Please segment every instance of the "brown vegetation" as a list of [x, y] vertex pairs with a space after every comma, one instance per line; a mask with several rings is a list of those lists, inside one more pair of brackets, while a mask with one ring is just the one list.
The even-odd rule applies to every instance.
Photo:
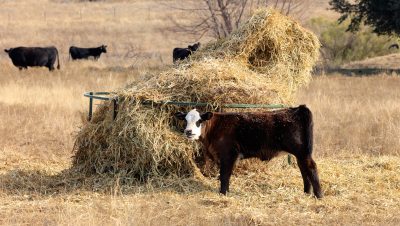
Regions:
[[[0, 225], [24, 224], [35, 225], [51, 224], [74, 225], [125, 224], [151, 225], [158, 224], [191, 225], [221, 225], [332, 224], [399, 225], [400, 182], [399, 153], [400, 132], [399, 95], [400, 78], [396, 76], [353, 77], [327, 76], [315, 77], [309, 87], [301, 90], [296, 103], [306, 103], [314, 113], [315, 129], [315, 154], [325, 198], [320, 200], [304, 195], [300, 189], [302, 182], [298, 169], [287, 164], [286, 155], [267, 164], [259, 162], [253, 164], [241, 163], [232, 179], [232, 192], [226, 197], [218, 196], [218, 178], [186, 179], [166, 178], [141, 184], [123, 185], [123, 181], [110, 179], [107, 175], [88, 177], [68, 171], [70, 167], [74, 137], [86, 115], [88, 100], [81, 95], [85, 91], [103, 91], [116, 89], [145, 76], [149, 66], [158, 68], [156, 60], [146, 61], [138, 69], [135, 58], [124, 57], [131, 43], [140, 42], [143, 52], [159, 50], [163, 59], [170, 57], [170, 46], [180, 43], [175, 39], [153, 34], [164, 22], [155, 15], [160, 11], [147, 13], [147, 1], [109, 3], [59, 3], [63, 1], [1, 1], [1, 20], [9, 22], [0, 24], [1, 44], [4, 48], [20, 45], [42, 45], [53, 44], [62, 47], [63, 55], [62, 70], [51, 73], [43, 69], [31, 69], [19, 72], [4, 54], [0, 55]], [[67, 62], [66, 48], [72, 41], [87, 45], [93, 43], [114, 42], [114, 48], [97, 62]], [[151, 22], [145, 25], [136, 17], [149, 16]], [[43, 9], [50, 9], [46, 15], [48, 22], [43, 24]], [[113, 22], [112, 6], [120, 17]], [[97, 13], [111, 12], [109, 17], [98, 17]], [[141, 4], [145, 6], [136, 14], [131, 12]], [[8, 13], [15, 15], [14, 19], [7, 21]], [[83, 9], [83, 17], [79, 19], [79, 9]], [[92, 26], [96, 22], [104, 27]], [[128, 31], [126, 27], [138, 29]]]
[[[109, 74], [106, 69], [100, 70], [94, 76], [86, 63], [75, 67], [84, 75], [63, 70], [56, 75], [43, 70], [35, 70], [18, 73], [14, 67], [3, 64], [0, 91], [2, 97], [0, 107], [0, 141], [2, 148], [0, 171], [1, 224], [42, 224], [46, 223], [65, 224], [117, 224], [142, 223], [155, 224], [162, 222], [181, 225], [194, 224], [295, 224], [299, 223], [318, 224], [353, 224], [361, 222], [365, 224], [399, 224], [398, 214], [400, 198], [399, 157], [399, 92], [400, 78], [384, 76], [356, 78], [336, 76], [332, 77], [316, 77], [307, 89], [301, 91], [298, 103], [306, 103], [314, 113], [315, 125], [315, 153], [320, 172], [325, 198], [319, 201], [305, 195], [298, 188], [302, 186], [301, 176], [296, 167], [288, 166], [285, 155], [269, 163], [257, 163], [253, 165], [242, 163], [232, 179], [233, 192], [226, 197], [217, 196], [218, 178], [201, 180], [168, 178], [140, 185], [122, 186], [121, 181], [98, 177], [71, 176], [64, 170], [70, 167], [74, 135], [87, 107], [87, 99], [82, 97], [82, 90], [103, 90], [119, 86], [134, 78], [135, 73], [125, 72]], [[107, 183], [109, 190], [97, 190]], [[60, 99], [52, 93], [60, 93]]]

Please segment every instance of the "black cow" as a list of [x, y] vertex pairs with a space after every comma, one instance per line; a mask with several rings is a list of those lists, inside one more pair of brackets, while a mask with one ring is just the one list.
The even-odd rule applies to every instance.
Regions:
[[176, 113], [175, 116], [181, 120], [186, 120], [187, 125], [184, 132], [187, 138], [193, 140], [198, 140], [202, 143], [205, 155], [220, 164], [220, 193], [225, 194], [229, 189], [229, 182], [235, 162], [238, 158], [248, 158], [255, 157], [267, 161], [278, 155], [282, 151], [292, 154], [297, 158], [297, 162], [300, 169], [304, 184], [304, 192], [309, 193], [312, 185], [314, 194], [317, 198], [321, 198], [322, 194], [318, 174], [317, 167], [312, 157], [313, 135], [313, 126], [312, 113], [304, 104], [298, 107], [259, 113], [215, 113], [209, 112], [201, 114], [195, 109], [186, 114], [181, 112]]
[[52, 47], [19, 47], [7, 49], [3, 50], [8, 54], [12, 61], [14, 65], [20, 69], [20, 70], [25, 69], [29, 66], [30, 67], [39, 66], [43, 66], [47, 67], [50, 71], [54, 70], [54, 64], [57, 57], [57, 69], [60, 69], [58, 51], [56, 47], [50, 46]]
[[83, 48], [72, 46], [70, 47], [69, 52], [70, 55], [73, 60], [82, 59], [89, 59], [87, 58], [92, 57], [96, 60], [98, 60], [102, 52], [103, 53], [107, 53], [107, 49], [106, 51], [107, 46], [106, 45], [102, 45], [102, 46], [94, 48]]
[[189, 55], [196, 51], [200, 46], [200, 42], [190, 45], [186, 48], [174, 48], [173, 51], [173, 60], [174, 64], [177, 60], [182, 60], [186, 59]]

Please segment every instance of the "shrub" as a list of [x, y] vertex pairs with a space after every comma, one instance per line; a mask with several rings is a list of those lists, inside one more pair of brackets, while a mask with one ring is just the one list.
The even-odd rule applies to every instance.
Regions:
[[361, 27], [357, 33], [345, 32], [350, 22], [346, 21], [340, 24], [335, 20], [329, 20], [322, 18], [315, 18], [310, 21], [308, 25], [318, 36], [322, 46], [320, 50], [321, 52], [321, 66], [330, 67], [334, 67], [349, 62], [377, 56], [385, 55], [393, 52], [395, 50], [389, 50], [388, 48], [391, 44], [396, 43], [396, 38], [384, 35], [379, 36], [372, 32], [372, 29], [368, 27]]

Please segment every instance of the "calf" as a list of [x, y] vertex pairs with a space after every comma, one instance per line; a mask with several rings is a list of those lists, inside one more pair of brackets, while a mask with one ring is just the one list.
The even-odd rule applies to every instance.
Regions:
[[194, 52], [200, 47], [200, 42], [194, 44], [193, 45], [189, 45], [188, 48], [174, 48], [173, 51], [173, 60], [174, 64], [177, 60], [183, 60], [185, 59]]
[[208, 112], [201, 114], [195, 109], [187, 113], [178, 112], [174, 116], [181, 120], [186, 120], [187, 124], [184, 133], [189, 140], [199, 140], [202, 144], [206, 155], [212, 156], [215, 161], [219, 162], [220, 170], [220, 193], [225, 194], [229, 189], [229, 180], [237, 157], [246, 158], [256, 157], [266, 162], [276, 156], [282, 151], [292, 154], [297, 158], [297, 162], [300, 169], [304, 184], [304, 192], [310, 193], [312, 184], [314, 195], [318, 198], [322, 198], [322, 194], [316, 164], [312, 158], [313, 132], [312, 112], [304, 105], [298, 107], [259, 113], [216, 113]]
[[96, 60], [98, 60], [102, 52], [103, 53], [107, 53], [107, 49], [106, 51], [107, 46], [106, 45], [102, 45], [102, 46], [94, 48], [83, 48], [72, 46], [70, 47], [69, 51], [70, 55], [73, 60], [82, 59], [89, 59], [87, 58], [92, 57]]
[[29, 67], [42, 66], [47, 67], [50, 71], [54, 70], [55, 59], [58, 63], [57, 68], [60, 69], [59, 59], [58, 52], [57, 48], [53, 46], [50, 47], [19, 47], [7, 49], [3, 50], [8, 54], [12, 61], [14, 65], [20, 69], [20, 70], [25, 69]]

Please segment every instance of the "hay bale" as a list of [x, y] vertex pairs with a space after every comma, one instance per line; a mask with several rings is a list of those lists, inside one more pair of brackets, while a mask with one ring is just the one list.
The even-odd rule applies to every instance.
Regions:
[[101, 173], [109, 171], [143, 180], [152, 177], [169, 175], [186, 176], [195, 174], [198, 170], [193, 159], [199, 152], [195, 142], [190, 143], [181, 135], [172, 114], [181, 108], [169, 105], [148, 106], [141, 103], [147, 99], [155, 102], [172, 100], [177, 101], [206, 102], [211, 104], [205, 109], [214, 109], [222, 104], [233, 103], [241, 103], [262, 104], [275, 103], [292, 104], [296, 89], [310, 80], [310, 72], [318, 56], [319, 42], [315, 35], [301, 27], [298, 23], [272, 10], [263, 9], [256, 12], [251, 18], [229, 37], [209, 44], [176, 67], [157, 74], [152, 75], [149, 79], [132, 84], [116, 93], [121, 100], [118, 116], [114, 122], [111, 117], [112, 114], [108, 108], [109, 103], [105, 103], [96, 113], [93, 121], [84, 125], [77, 137], [75, 148], [74, 167], [83, 172], [90, 173]]

